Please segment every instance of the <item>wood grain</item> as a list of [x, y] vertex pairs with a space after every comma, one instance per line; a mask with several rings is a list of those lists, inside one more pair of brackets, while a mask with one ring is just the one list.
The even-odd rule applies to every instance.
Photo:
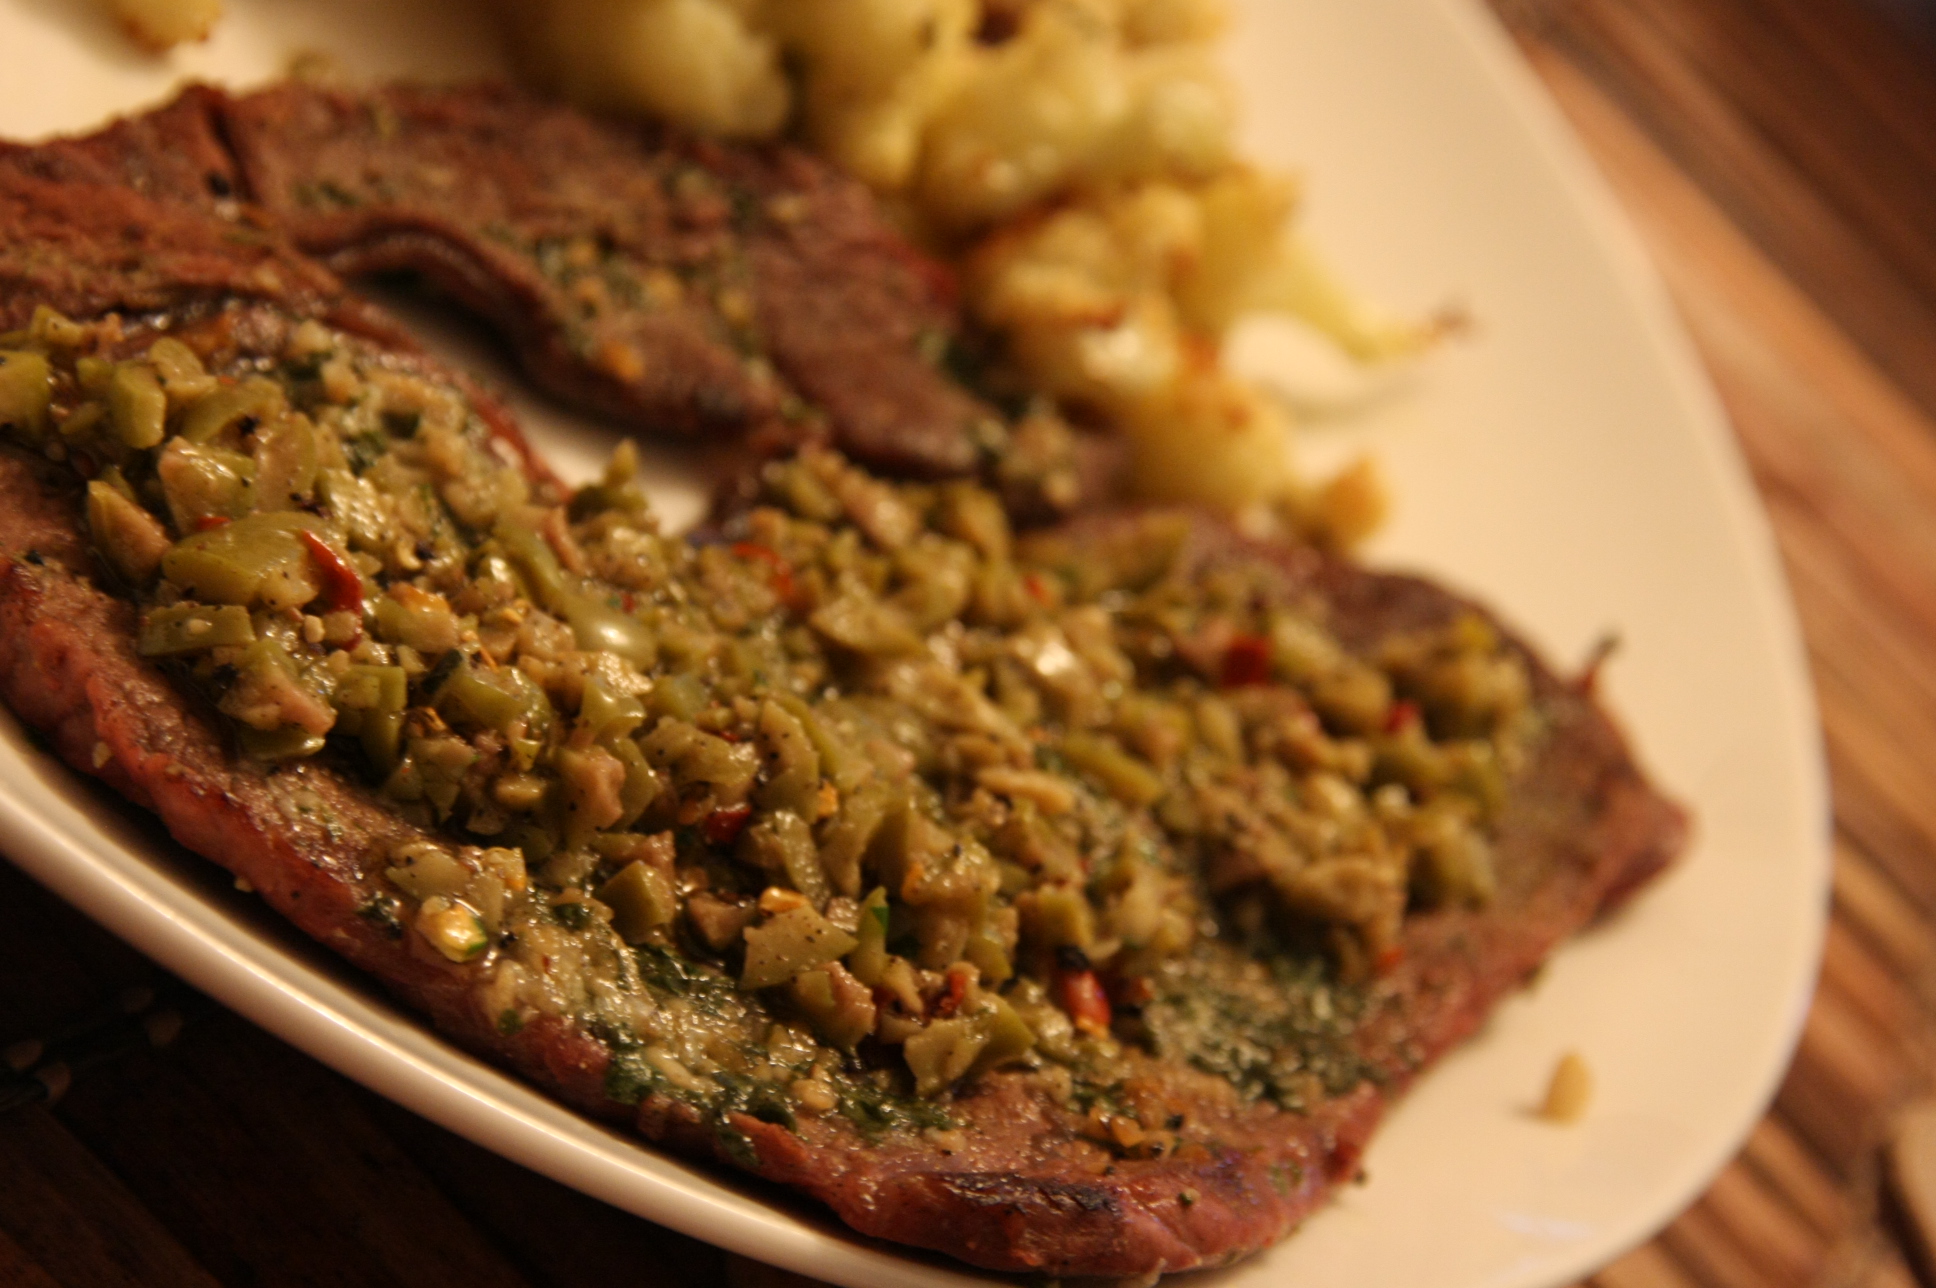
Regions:
[[1836, 807], [1835, 904], [1820, 988], [1793, 1067], [1768, 1118], [1706, 1195], [1657, 1239], [1595, 1276], [1595, 1284], [1910, 1284], [1913, 1276], [1876, 1212], [1876, 1151], [1894, 1111], [1929, 1082], [1936, 867], [1936, 794], [1930, 791], [1936, 728], [1936, 434], [1936, 94], [1936, 55], [1918, 54], [1853, 3], [1721, 0], [1587, 0], [1515, 7], [1507, 15], [1524, 48], [1635, 220], [1715, 380], [1772, 519], [1801, 617], [1821, 704]]
[[[1497, 8], [1635, 221], [1714, 378], [1775, 526], [1818, 687], [1835, 800], [1834, 914], [1818, 997], [1775, 1106], [1710, 1190], [1666, 1230], [1593, 1276], [1595, 1288], [1757, 1288], [1761, 1285], [1912, 1288], [1917, 1281], [1877, 1203], [1878, 1149], [1895, 1111], [1930, 1083], [1936, 1003], [1936, 297], [1936, 53], [1852, 0], [1494, 0]], [[197, 1022], [175, 1046], [87, 1074], [59, 1105], [0, 1118], [0, 1284], [34, 1288], [221, 1284], [573, 1288], [645, 1281], [710, 1286], [794, 1283], [590, 1200], [492, 1155], [356, 1087], [235, 1017]], [[0, 1043], [112, 1000], [154, 968], [0, 863]]]

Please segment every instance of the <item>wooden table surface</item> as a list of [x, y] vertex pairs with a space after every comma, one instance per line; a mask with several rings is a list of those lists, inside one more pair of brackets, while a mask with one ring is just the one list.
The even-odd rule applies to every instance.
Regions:
[[[1909, 1288], [1917, 1282], [1878, 1186], [1878, 1150], [1895, 1111], [1928, 1087], [1936, 996], [1936, 342], [1936, 38], [1893, 26], [1861, 0], [1493, 0], [1624, 203], [1663, 273], [1727, 406], [1780, 539], [1817, 682], [1835, 799], [1834, 913], [1820, 987], [1794, 1064], [1770, 1113], [1710, 1191], [1657, 1238], [1594, 1276], [1601, 1288], [1742, 1288], [1761, 1284]], [[0, 1286], [28, 1288], [338, 1285], [348, 1288], [554, 1288], [648, 1282], [703, 1286], [750, 1278], [713, 1249], [624, 1215], [504, 1161], [372, 1095], [232, 1015], [207, 1005], [166, 1049], [139, 1051], [83, 1071], [59, 1103], [0, 1115]], [[163, 982], [154, 967], [0, 863], [0, 1045], [115, 1003], [131, 986]]]

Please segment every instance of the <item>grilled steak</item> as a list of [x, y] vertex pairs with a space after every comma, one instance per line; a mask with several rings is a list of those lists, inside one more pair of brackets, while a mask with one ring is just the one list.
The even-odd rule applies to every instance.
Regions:
[[[760, 1172], [815, 1194], [859, 1231], [944, 1251], [988, 1268], [1065, 1275], [1132, 1275], [1220, 1264], [1281, 1239], [1358, 1171], [1358, 1160], [1385, 1107], [1434, 1059], [1478, 1028], [1497, 1002], [1519, 987], [1560, 942], [1621, 902], [1671, 861], [1685, 841], [1685, 817], [1646, 782], [1615, 727], [1588, 697], [1527, 655], [1554, 727], [1535, 764], [1515, 785], [1498, 837], [1499, 892], [1489, 907], [1408, 916], [1392, 970], [1371, 988], [1351, 1043], [1373, 1075], [1292, 1112], [1231, 1096], [1228, 1082], [1176, 1060], [1140, 1057], [1128, 1081], [1150, 1106], [1187, 1106], [1191, 1140], [1164, 1157], [1099, 1159], [1078, 1147], [1091, 1126], [1030, 1075], [994, 1074], [961, 1091], [952, 1108], [965, 1136], [964, 1148], [940, 1155], [927, 1141], [899, 1141], [857, 1151], [850, 1134], [817, 1120], [791, 1132], [751, 1121], [741, 1124], [757, 1145]], [[1342, 636], [1361, 649], [1403, 632], [1443, 624], [1472, 611], [1471, 604], [1422, 579], [1374, 573], [1305, 548], [1267, 551], [1289, 585], [1322, 598]], [[1186, 561], [1207, 578], [1228, 561], [1257, 559], [1261, 551], [1214, 519], [1194, 517]], [[1076, 544], [1105, 542], [1131, 520], [1103, 515], [1080, 520], [1062, 535]], [[641, 1120], [650, 1134], [659, 1121], [648, 1105]]]
[[[946, 491], [931, 533], [888, 485], [817, 458], [763, 477], [767, 506], [721, 520], [722, 544], [695, 552], [628, 525], [619, 474], [566, 508], [504, 414], [267, 230], [210, 210], [217, 153], [163, 165], [141, 133], [201, 130], [205, 111], [178, 109], [82, 143], [0, 156], [0, 279], [7, 327], [35, 325], [99, 363], [49, 377], [52, 411], [28, 402], [0, 364], [0, 394], [25, 409], [0, 460], [0, 695], [71, 764], [156, 812], [182, 843], [241, 876], [303, 930], [374, 974], [457, 1042], [514, 1068], [583, 1110], [807, 1192], [863, 1233], [937, 1249], [984, 1267], [1062, 1275], [1136, 1275], [1222, 1263], [1280, 1238], [1349, 1176], [1384, 1105], [1571, 934], [1659, 870], [1681, 845], [1682, 815], [1647, 784], [1607, 716], [1466, 602], [1421, 580], [1372, 573], [1308, 549], [1260, 547], [1203, 515], [1104, 514], [1034, 537], [1018, 550], [968, 491]], [[1051, 690], [1168, 611], [1153, 599], [1107, 648], [1094, 634], [1126, 591], [1082, 588], [1096, 561], [1145, 564], [1152, 531], [1162, 557], [1123, 585], [1242, 586], [1239, 602], [1278, 605], [1304, 652], [1361, 681], [1419, 639], [1461, 636], [1450, 661], [1522, 678], [1517, 699], [1537, 718], [1497, 775], [1471, 728], [1450, 766], [1489, 800], [1483, 898], [1443, 898], [1396, 921], [1406, 894], [1346, 854], [1363, 887], [1311, 884], [1255, 831], [1225, 845], [1211, 823], [1157, 819], [1154, 770], [1101, 737], [1057, 744], [1090, 768], [1051, 776], [1055, 747], [1020, 746], [987, 696], [894, 639], [913, 620], [956, 621], [934, 637], [957, 651], [1003, 614], [1030, 630], [989, 667], [1028, 657]], [[1228, 924], [1116, 980], [1115, 1015], [1077, 943], [1105, 952], [1100, 935], [1000, 932], [987, 887], [947, 887], [946, 845], [919, 851], [909, 836], [986, 823], [990, 847], [1033, 795], [1047, 815], [1104, 826], [1111, 849], [1204, 846], [1213, 880], [1142, 868]], [[1227, 757], [1341, 758], [1307, 786], [1342, 791], [1352, 754], [1426, 754], [1420, 705], [1357, 689], [1306, 696], [1273, 678], [1262, 643], [1211, 614], [1156, 650], [1150, 691], [1278, 710]], [[754, 931], [859, 893], [862, 869], [884, 883], [875, 949], [929, 959], [926, 993], [897, 1002], [890, 971], [863, 1004], [883, 1028], [815, 1048], [810, 994], [756, 975]], [[986, 976], [985, 1017], [1015, 1014], [995, 990], [1012, 957], [1023, 975], [1049, 962], [1064, 1000], [1033, 1003], [1031, 1042], [1059, 1038], [1075, 1057], [918, 1060], [887, 1044], [890, 1012], [917, 1033], [959, 1032]], [[914, 780], [980, 774], [985, 791], [922, 797], [853, 854], [847, 877], [789, 867], [781, 814], [810, 809], [839, 827], [885, 765]], [[549, 786], [563, 861], [524, 877], [524, 858], [453, 841], [453, 830], [554, 844], [513, 819], [545, 746], [595, 769]], [[188, 489], [152, 465], [141, 414], [90, 388], [127, 361], [208, 471]], [[663, 648], [614, 615], [634, 594], [670, 614], [710, 595], [733, 637], [704, 671], [677, 671], [701, 623], [662, 614]], [[268, 373], [313, 401], [277, 420], [178, 422], [204, 399]], [[813, 717], [827, 750], [807, 756], [757, 676], [797, 663], [837, 695]], [[414, 546], [358, 518], [361, 482], [387, 472], [425, 526]], [[297, 715], [335, 652], [332, 738], [277, 742], [276, 701]], [[256, 533], [304, 532], [314, 569], [215, 546], [209, 535], [250, 524]], [[433, 644], [472, 576], [515, 600], [480, 598], [468, 642]], [[665, 1017], [760, 1059], [701, 1067], [709, 1047], [650, 1036]], [[639, 582], [568, 581], [623, 550], [646, 551]], [[896, 597], [877, 601], [824, 575], [865, 556]], [[319, 581], [298, 594], [208, 589], [238, 573]], [[276, 455], [319, 424], [363, 456]], [[965, 899], [984, 919], [974, 970], [946, 910]], [[113, 432], [100, 458], [70, 448], [89, 441], [88, 398], [106, 397]], [[196, 631], [235, 630], [229, 660], [197, 668]], [[1289, 931], [1220, 908], [1266, 912], [1273, 887], [1294, 901]], [[847, 514], [816, 564], [786, 545]], [[1469, 867], [1475, 837], [1462, 806], [1441, 814]], [[533, 676], [573, 693], [569, 707], [531, 708]], [[74, 340], [33, 306], [106, 322]], [[970, 543], [988, 554], [972, 605], [959, 568]], [[1453, 695], [1431, 718], [1451, 729], [1483, 707]], [[546, 978], [552, 945], [584, 959], [580, 976]], [[491, 456], [517, 463], [520, 487], [474, 473]], [[223, 468], [234, 487], [218, 510], [195, 510]], [[939, 1063], [938, 1086], [909, 1097], [909, 1071]], [[1078, 836], [1048, 829], [1023, 838], [1018, 856]], [[403, 719], [376, 763], [375, 716]], [[940, 903], [929, 898], [914, 853], [935, 864]], [[152, 541], [202, 559], [174, 572]], [[694, 695], [693, 674], [712, 675], [730, 696]], [[363, 398], [358, 381], [400, 393], [401, 404]], [[749, 870], [766, 888], [756, 903], [734, 885]], [[588, 834], [568, 814], [582, 806], [606, 819]], [[416, 645], [364, 649], [366, 629]], [[654, 679], [627, 692], [625, 659]], [[645, 925], [619, 938], [613, 908]], [[154, 356], [163, 337], [195, 360]], [[782, 1029], [805, 1054], [769, 1049]], [[631, 738], [652, 700], [653, 733]]]
[[124, 186], [153, 207], [186, 206], [236, 225], [243, 237], [296, 246], [349, 276], [408, 271], [493, 323], [537, 381], [565, 400], [650, 436], [750, 438], [760, 451], [825, 438], [854, 458], [905, 477], [949, 477], [978, 471], [999, 481], [1019, 513], [1047, 520], [1113, 491], [1122, 449], [1106, 436], [1031, 420], [1014, 427], [941, 368], [957, 332], [949, 270], [914, 250], [885, 224], [865, 190], [797, 149], [731, 147], [643, 127], [606, 123], [501, 87], [393, 88], [353, 95], [288, 84], [241, 97], [194, 85], [171, 103], [84, 136], [32, 146], [0, 143], [0, 160], [24, 176], [103, 187]]
[[[221, 102], [204, 95], [239, 163], [240, 189], [300, 245], [348, 275], [404, 269], [419, 273], [502, 328], [539, 382], [570, 400], [654, 433], [711, 434], [822, 414], [844, 452], [903, 474], [960, 475], [977, 465], [976, 430], [994, 414], [936, 368], [954, 328], [944, 269], [916, 253], [885, 225], [865, 190], [799, 150], [732, 148], [646, 128], [609, 124], [511, 90], [394, 88], [353, 95], [288, 84]], [[183, 192], [223, 170], [213, 163], [200, 176], [183, 171]]]
[[[40, 305], [83, 319], [119, 310], [137, 313], [168, 308], [186, 300], [279, 299], [313, 317], [360, 313], [378, 328], [377, 315], [348, 295], [335, 275], [293, 251], [279, 234], [215, 219], [165, 193], [159, 200], [142, 193], [127, 170], [78, 145], [0, 150], [0, 226], [7, 233], [0, 245], [0, 329], [22, 327]], [[130, 150], [144, 161], [150, 154], [146, 147]]]

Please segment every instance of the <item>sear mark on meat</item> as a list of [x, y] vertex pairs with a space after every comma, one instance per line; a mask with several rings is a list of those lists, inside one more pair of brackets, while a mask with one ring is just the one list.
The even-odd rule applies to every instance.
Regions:
[[932, 360], [954, 326], [942, 270], [913, 251], [884, 222], [864, 188], [796, 149], [727, 147], [655, 129], [605, 122], [510, 90], [389, 88], [355, 95], [288, 84], [224, 102], [220, 110], [249, 194], [297, 243], [348, 275], [410, 269], [490, 319], [510, 336], [534, 377], [562, 396], [654, 432], [690, 435], [746, 430], [824, 414], [836, 445], [857, 458], [899, 473], [936, 476], [965, 473], [977, 463], [974, 429], [993, 412], [939, 372]]

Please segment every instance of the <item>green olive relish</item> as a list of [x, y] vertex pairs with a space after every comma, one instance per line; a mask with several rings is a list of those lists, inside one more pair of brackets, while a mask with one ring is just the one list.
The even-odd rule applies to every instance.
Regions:
[[1364, 978], [1392, 947], [1408, 909], [1486, 902], [1494, 885], [1489, 838], [1506, 788], [1541, 732], [1525, 661], [1477, 615], [1353, 650], [1265, 554], [1190, 562], [1187, 517], [1155, 511], [1088, 532], [1016, 534], [997, 496], [973, 482], [893, 484], [820, 450], [764, 465], [753, 500], [701, 542], [661, 533], [622, 445], [599, 481], [566, 498], [533, 478], [458, 387], [313, 321], [291, 328], [282, 356], [211, 371], [187, 337], [161, 334], [132, 357], [116, 322], [85, 328], [43, 311], [28, 330], [0, 337], [0, 424], [14, 443], [78, 466], [97, 553], [141, 607], [138, 646], [221, 712], [241, 755], [275, 763], [326, 755], [436, 836], [372, 858], [380, 877], [364, 916], [471, 969], [479, 1003], [505, 1033], [546, 1015], [590, 1026], [616, 1053], [608, 1086], [621, 1099], [660, 1094], [773, 1119], [839, 1110], [868, 1129], [946, 1128], [945, 1094], [963, 1076], [1018, 1062], [1045, 1071], [1075, 1095], [1106, 1100], [1128, 1046], [1185, 1062], [1290, 1108], [1364, 1077], [1347, 1041]]

